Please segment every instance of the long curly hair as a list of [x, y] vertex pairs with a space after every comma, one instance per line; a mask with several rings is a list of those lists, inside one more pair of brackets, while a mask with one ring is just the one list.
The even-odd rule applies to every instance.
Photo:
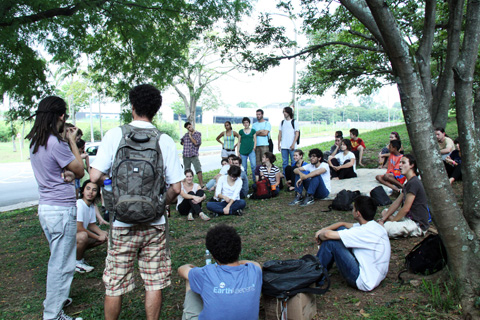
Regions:
[[206, 239], [206, 246], [207, 248], [215, 259], [215, 260], [221, 264], [227, 264], [235, 262], [239, 259], [239, 257], [241, 250], [241, 239], [236, 230], [232, 227], [224, 224], [220, 224], [212, 228], [207, 232]]
[[33, 127], [26, 137], [26, 138], [31, 140], [30, 148], [34, 147], [33, 153], [37, 152], [39, 147], [42, 146], [47, 147], [48, 140], [50, 135], [53, 135], [62, 141], [63, 139], [57, 127], [58, 118], [64, 114], [66, 114], [66, 103], [62, 98], [55, 96], [49, 96], [40, 101], [36, 114], [35, 122]]

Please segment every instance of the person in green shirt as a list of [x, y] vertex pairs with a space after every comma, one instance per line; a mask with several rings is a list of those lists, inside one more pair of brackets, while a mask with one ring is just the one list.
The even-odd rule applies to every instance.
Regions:
[[239, 131], [240, 138], [239, 141], [239, 155], [242, 159], [242, 163], [245, 173], [247, 173], [247, 160], [250, 159], [250, 163], [252, 174], [252, 181], [255, 181], [256, 157], [255, 153], [256, 145], [256, 130], [250, 127], [251, 123], [249, 117], [243, 117], [242, 122], [244, 128]]

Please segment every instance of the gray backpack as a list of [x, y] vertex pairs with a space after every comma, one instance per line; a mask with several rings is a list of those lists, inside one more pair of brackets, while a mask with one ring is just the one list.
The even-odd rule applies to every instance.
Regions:
[[164, 214], [166, 198], [166, 188], [163, 164], [163, 159], [159, 144], [159, 140], [162, 133], [157, 128], [139, 128], [128, 125], [121, 126], [122, 132], [122, 139], [118, 147], [112, 168], [112, 180], [114, 215], [116, 220], [127, 223], [134, 224], [139, 224], [151, 222], [159, 218]]

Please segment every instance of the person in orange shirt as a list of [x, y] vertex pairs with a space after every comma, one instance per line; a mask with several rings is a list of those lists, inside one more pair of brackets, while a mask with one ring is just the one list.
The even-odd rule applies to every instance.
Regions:
[[376, 180], [392, 189], [395, 192], [399, 193], [402, 188], [406, 178], [401, 172], [400, 167], [400, 161], [403, 156], [399, 151], [401, 148], [401, 144], [400, 140], [392, 140], [389, 145], [390, 155], [388, 159], [388, 163], [387, 172], [383, 175], [377, 175]]
[[354, 128], [351, 129], [350, 130], [350, 135], [351, 139], [350, 139], [352, 147], [352, 151], [355, 155], [355, 156], [358, 160], [358, 164], [363, 167], [365, 165], [362, 163], [363, 153], [366, 148], [364, 141], [360, 138], [358, 136], [359, 134], [358, 129]]

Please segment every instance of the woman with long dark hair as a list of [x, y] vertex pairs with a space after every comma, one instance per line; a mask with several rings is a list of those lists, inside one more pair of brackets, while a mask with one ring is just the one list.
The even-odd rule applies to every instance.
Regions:
[[207, 221], [211, 219], [202, 211], [202, 202], [205, 200], [206, 196], [204, 192], [201, 188], [199, 184], [193, 182], [194, 173], [190, 168], [185, 171], [185, 179], [181, 183], [181, 191], [178, 196], [177, 205], [177, 209], [180, 214], [186, 216], [188, 221], [193, 221], [195, 217], [199, 216], [202, 220]]

